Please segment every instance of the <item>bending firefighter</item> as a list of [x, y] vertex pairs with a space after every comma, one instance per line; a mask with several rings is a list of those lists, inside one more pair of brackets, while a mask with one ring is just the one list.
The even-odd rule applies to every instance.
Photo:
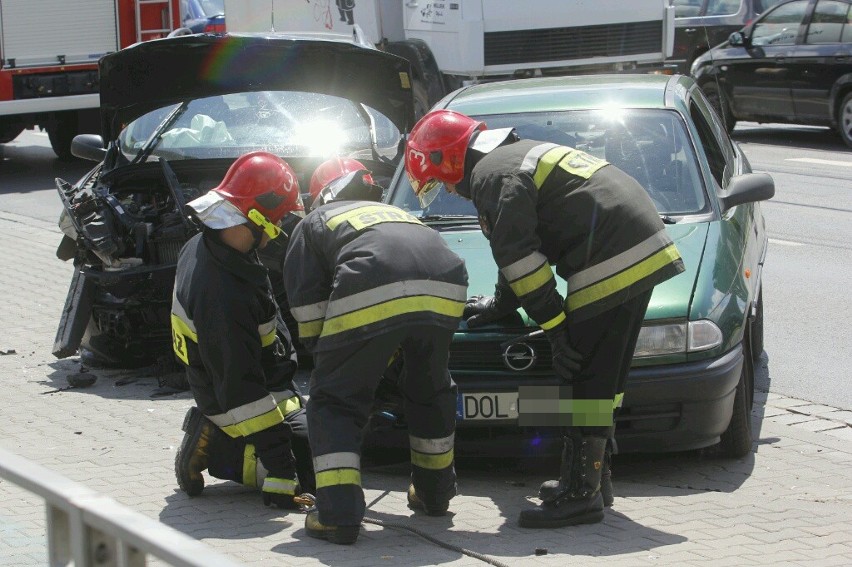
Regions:
[[[405, 165], [413, 189], [425, 209], [442, 188], [472, 201], [500, 272], [494, 296], [470, 298], [464, 312], [471, 329], [500, 320], [521, 306], [541, 326], [552, 348], [554, 369], [559, 385], [519, 389], [519, 424], [561, 427], [564, 444], [559, 480], [545, 482], [540, 489], [541, 507], [521, 511], [520, 526], [536, 528], [599, 522], [605, 506], [613, 502], [608, 476], [614, 430], [614, 417], [622, 401], [625, 383], [636, 342], [653, 287], [683, 271], [682, 261], [645, 189], [631, 177], [605, 161], [573, 148], [518, 138], [514, 129], [487, 130], [485, 124], [450, 110], [436, 110], [425, 115], [414, 127], [408, 140]], [[567, 297], [560, 296], [551, 265], [567, 283]], [[554, 398], [560, 398], [559, 413], [549, 413]]]
[[315, 366], [311, 377], [307, 415], [316, 476], [316, 510], [309, 511], [305, 524], [308, 535], [340, 544], [355, 543], [365, 511], [360, 468], [362, 437], [382, 374], [398, 347], [403, 351], [406, 369], [400, 384], [409, 423], [412, 469], [408, 498], [409, 506], [431, 515], [444, 515], [455, 492], [454, 447], [456, 388], [447, 369], [449, 344], [460, 320], [467, 295], [467, 274], [463, 261], [449, 249], [440, 235], [401, 209], [363, 199], [376, 199], [381, 193], [358, 162], [320, 165], [318, 186], [323, 186], [314, 199], [313, 209], [292, 233], [283, 269], [286, 290], [302, 344], [313, 353]]
[[175, 354], [186, 367], [187, 379], [198, 407], [189, 409], [184, 424], [185, 435], [175, 461], [176, 476], [181, 489], [193, 497], [205, 487], [202, 472], [206, 469], [212, 476], [260, 488], [265, 505], [298, 509], [292, 498], [303, 490], [313, 490], [313, 474], [302, 398], [292, 380], [297, 368], [295, 351], [273, 295], [265, 267], [258, 261], [257, 250], [279, 235], [281, 221], [288, 212], [304, 214], [297, 179], [289, 165], [273, 154], [256, 151], [239, 157], [229, 169], [220, 185], [187, 205], [193, 215], [202, 225], [202, 232], [187, 241], [178, 259], [171, 318]]

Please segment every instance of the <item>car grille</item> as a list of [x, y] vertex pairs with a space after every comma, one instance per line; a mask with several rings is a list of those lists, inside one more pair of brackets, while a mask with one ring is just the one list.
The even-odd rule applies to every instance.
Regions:
[[186, 240], [181, 239], [163, 238], [155, 241], [156, 259], [159, 264], [172, 264], [176, 263], [181, 249]]
[[662, 43], [662, 24], [658, 21], [619, 24], [496, 32], [486, 32], [484, 36], [485, 65], [499, 65], [583, 59], [656, 52]]
[[[449, 366], [451, 371], [492, 371], [504, 373], [510, 370], [504, 364], [500, 343], [494, 342], [455, 341], [451, 344]], [[540, 370], [548, 370], [552, 364], [551, 360], [552, 356], [550, 346], [546, 339], [537, 339], [526, 342], [534, 349], [536, 356], [536, 362], [525, 372]]]

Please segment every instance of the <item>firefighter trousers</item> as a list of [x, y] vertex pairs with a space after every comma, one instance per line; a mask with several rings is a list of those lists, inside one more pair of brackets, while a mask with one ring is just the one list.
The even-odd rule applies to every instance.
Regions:
[[[261, 487], [268, 472], [258, 457], [254, 446], [243, 437], [232, 438], [223, 432], [219, 431], [211, 444], [207, 472], [215, 478], [234, 481], [252, 487]], [[286, 414], [283, 426], [289, 428], [291, 432], [289, 443], [296, 461], [295, 465], [302, 491], [311, 493], [315, 489], [313, 468], [307, 430], [306, 410], [301, 408]]]
[[[584, 408], [590, 408], [587, 414], [579, 416], [573, 421], [582, 427], [583, 434], [597, 436], [609, 436], [613, 430], [614, 421], [622, 404], [625, 385], [639, 334], [652, 291], [650, 290], [594, 317], [578, 322], [568, 324], [569, 343], [583, 356], [582, 368], [571, 385], [571, 399], [590, 403], [577, 405], [577, 411], [582, 413]], [[611, 417], [605, 410], [612, 408]]]
[[455, 495], [454, 442], [456, 402], [456, 386], [447, 370], [449, 347], [454, 331], [442, 327], [429, 325], [414, 325], [383, 334], [352, 345], [315, 354], [315, 367], [311, 375], [307, 408], [308, 432], [316, 471], [317, 507], [321, 524], [333, 526], [353, 526], [361, 523], [366, 510], [360, 472], [361, 443], [378, 384], [389, 361], [399, 346], [403, 351], [405, 370], [400, 380], [400, 389], [405, 402], [405, 413], [408, 420], [412, 462], [412, 481], [419, 497], [427, 502], [447, 500]]

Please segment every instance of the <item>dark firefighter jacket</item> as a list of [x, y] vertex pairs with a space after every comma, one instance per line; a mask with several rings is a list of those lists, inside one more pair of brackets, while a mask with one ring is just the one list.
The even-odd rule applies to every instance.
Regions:
[[463, 260], [450, 250], [440, 235], [403, 210], [389, 205], [366, 201], [339, 201], [322, 206], [310, 213], [296, 228], [291, 237], [284, 265], [284, 280], [291, 311], [299, 326], [299, 338], [304, 346], [314, 352], [346, 346], [407, 325], [428, 324], [455, 329], [462, 314], [467, 295], [467, 273]]
[[[197, 234], [185, 244], [178, 259], [171, 318], [175, 354], [187, 367], [187, 378], [200, 410], [232, 437], [247, 437], [283, 426], [284, 416], [301, 407], [301, 401], [292, 379], [296, 366], [291, 344], [271, 291], [266, 268], [259, 263], [255, 253], [243, 254], [220, 242], [215, 233]], [[251, 442], [265, 445], [262, 440], [252, 438]]]
[[[500, 270], [498, 289], [507, 283], [528, 313], [546, 331], [569, 319], [581, 321], [618, 305], [684, 270], [680, 254], [668, 235], [651, 199], [637, 181], [605, 161], [573, 148], [529, 140], [522, 140], [493, 150], [481, 158], [471, 171], [469, 188], [484, 234], [490, 241], [494, 258]], [[564, 303], [557, 289], [551, 265], [568, 284]]]

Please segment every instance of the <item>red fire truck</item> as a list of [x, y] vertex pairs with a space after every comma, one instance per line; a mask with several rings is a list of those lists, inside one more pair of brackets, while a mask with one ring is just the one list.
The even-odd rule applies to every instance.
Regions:
[[101, 56], [138, 42], [166, 36], [180, 25], [179, 0], [0, 0], [0, 143], [6, 143], [16, 138], [24, 129], [40, 127], [48, 133], [52, 148], [60, 158], [70, 158], [70, 142], [77, 133], [99, 133], [98, 111], [99, 103], [97, 61]]

